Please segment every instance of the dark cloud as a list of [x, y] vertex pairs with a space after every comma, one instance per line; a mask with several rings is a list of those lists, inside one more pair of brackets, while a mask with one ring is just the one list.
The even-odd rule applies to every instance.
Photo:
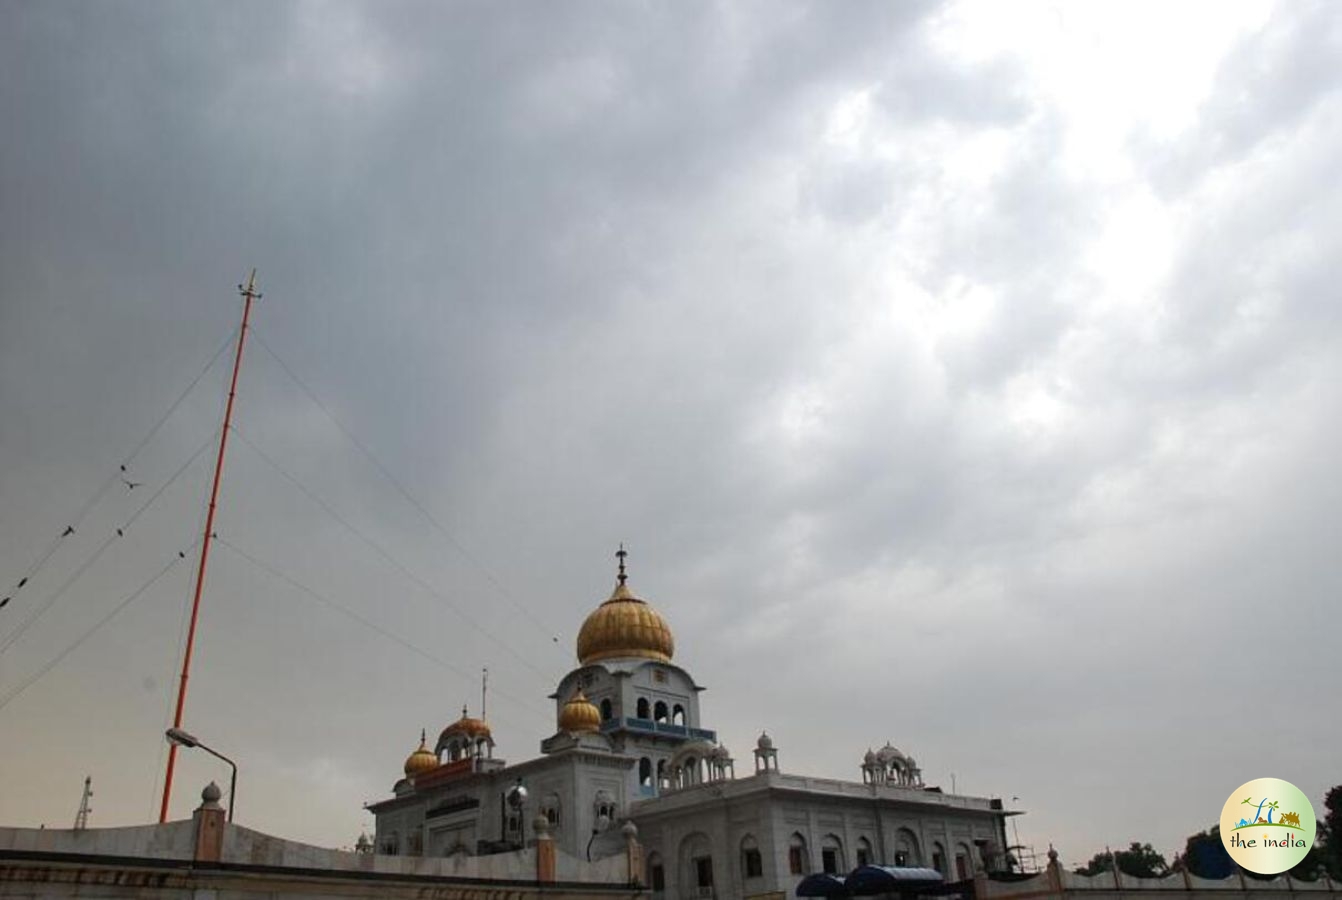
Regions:
[[[479, 668], [491, 668], [490, 714], [507, 757], [526, 758], [551, 725], [546, 696], [567, 666], [580, 620], [609, 591], [614, 545], [630, 543], [635, 584], [668, 615], [685, 665], [710, 687], [705, 712], [739, 757], [767, 726], [792, 770], [851, 777], [866, 746], [890, 739], [915, 753], [934, 782], [1024, 799], [1023, 839], [1081, 860], [1102, 845], [1141, 838], [1171, 850], [1252, 770], [1267, 766], [1317, 796], [1335, 780], [1321, 749], [1338, 743], [1324, 690], [1331, 656], [1337, 392], [1335, 82], [1326, 66], [1339, 23], [1329, 6], [1285, 7], [1218, 54], [1209, 93], [1173, 138], [1136, 116], [1110, 160], [1077, 156], [1093, 123], [1026, 48], [961, 49], [948, 10], [927, 4], [534, 7], [296, 4], [91, 6], [50, 3], [0, 8], [0, 271], [0, 579], [23, 571], [132, 448], [237, 323], [231, 287], [257, 265], [264, 291], [242, 381], [188, 720], [247, 759], [249, 825], [322, 843], [349, 843], [361, 825], [358, 803], [384, 795], [417, 734], [477, 704]], [[95, 775], [105, 824], [150, 816], [191, 573], [182, 566], [0, 713], [27, 736], [0, 757], [15, 822], [64, 821], [85, 772]], [[198, 535], [209, 452], [0, 661], [0, 692], [33, 674]], [[210, 438], [222, 407], [226, 361], [215, 366], [133, 464], [136, 477], [157, 486]], [[136, 506], [126, 492], [110, 494], [9, 611], [28, 615]], [[1251, 760], [1221, 748], [1248, 716], [1295, 739]], [[1245, 655], [1291, 666], [1295, 693], [1235, 673]], [[1167, 805], [1158, 827], [1132, 803], [1135, 783]], [[179, 796], [214, 774], [206, 761], [187, 758]]]

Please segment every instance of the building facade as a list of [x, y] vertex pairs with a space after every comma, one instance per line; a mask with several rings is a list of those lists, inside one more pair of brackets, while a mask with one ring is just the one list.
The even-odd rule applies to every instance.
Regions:
[[375, 849], [380, 853], [435, 857], [480, 855], [514, 850], [528, 845], [532, 818], [543, 819], [562, 852], [589, 859], [621, 851], [623, 836], [636, 833], [644, 855], [641, 882], [658, 898], [793, 896], [800, 878], [811, 872], [842, 872], [867, 863], [929, 866], [953, 881], [971, 878], [976, 870], [1006, 866], [1005, 810], [999, 800], [951, 795], [924, 784], [916, 761], [889, 744], [862, 757], [860, 782], [817, 779], [780, 771], [778, 750], [767, 733], [759, 736], [748, 771], [737, 772], [737, 762], [701, 719], [700, 685], [674, 661], [674, 637], [662, 616], [628, 586], [623, 549], [613, 594], [586, 618], [577, 638], [578, 666], [561, 678], [554, 695], [557, 731], [540, 742], [541, 756], [514, 765], [497, 758], [488, 724], [467, 714], [445, 727], [431, 750], [426, 735], [407, 760], [392, 797], [369, 806], [376, 819]]

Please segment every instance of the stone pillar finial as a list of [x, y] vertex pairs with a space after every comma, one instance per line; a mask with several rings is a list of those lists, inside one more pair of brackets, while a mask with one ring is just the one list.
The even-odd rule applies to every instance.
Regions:
[[535, 835], [535, 851], [536, 879], [538, 883], [552, 883], [556, 881], [557, 864], [555, 843], [550, 832], [550, 823], [544, 814], [538, 814], [533, 821], [533, 828]]
[[202, 804], [194, 811], [193, 818], [195, 826], [194, 860], [198, 862], [217, 862], [221, 861], [225, 826], [225, 812], [219, 803], [222, 793], [217, 784], [212, 781], [201, 791]]
[[643, 873], [645, 869], [644, 849], [638, 839], [638, 827], [631, 821], [626, 821], [621, 830], [626, 842], [626, 864], [628, 875], [628, 884], [641, 887]]
[[1060, 894], [1062, 889], [1061, 866], [1059, 862], [1059, 855], [1050, 841], [1048, 853], [1047, 877], [1053, 891]]

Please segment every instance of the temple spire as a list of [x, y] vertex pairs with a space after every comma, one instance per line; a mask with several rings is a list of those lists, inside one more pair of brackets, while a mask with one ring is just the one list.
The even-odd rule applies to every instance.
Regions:
[[618, 561], [618, 581], [620, 585], [625, 585], [627, 578], [625, 560], [628, 554], [624, 547], [622, 541], [616, 554]]

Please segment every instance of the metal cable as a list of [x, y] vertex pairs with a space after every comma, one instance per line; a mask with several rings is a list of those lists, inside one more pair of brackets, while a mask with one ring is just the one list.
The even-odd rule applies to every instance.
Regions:
[[86, 517], [118, 479], [124, 479], [132, 462], [163, 426], [219, 358], [230, 344], [237, 329], [233, 329], [204, 366], [121, 463], [102, 483], [99, 488], [68, 523], [65, 528], [47, 547], [34, 564], [26, 570], [11, 593], [0, 601], [1, 609], [37, 575], [66, 538], [76, 533]]
[[540, 631], [552, 640], [557, 631], [541, 621], [510, 592], [477, 557], [463, 546], [411, 493], [363, 442], [349, 430], [275, 352], [253, 328], [253, 337], [288, 376], [312, 401], [350, 442], [368, 459], [379, 472], [424, 518], [459, 554], [478, 570], [495, 589]]
[[33, 610], [28, 617], [13, 630], [0, 645], [0, 655], [5, 652], [75, 583], [106, 551], [117, 539], [121, 538], [130, 527], [157, 499], [210, 445], [214, 439], [213, 433], [132, 515], [128, 520], [110, 534], [90, 557], [44, 602]]
[[[476, 677], [475, 673], [467, 672], [451, 663], [436, 656], [341, 604], [300, 582], [269, 563], [254, 556], [221, 536], [215, 536], [214, 540], [244, 560], [330, 608], [335, 610], [419, 656], [463, 678], [470, 680]], [[535, 713], [542, 714], [537, 707], [531, 706], [530, 702], [495, 687], [493, 692]], [[543, 715], [550, 715], [547, 710]]]
[[261, 459], [363, 543], [368, 546], [390, 565], [430, 595], [444, 603], [472, 628], [511, 655], [542, 679], [548, 679], [553, 674], [541, 671], [517, 650], [477, 622], [449, 597], [436, 589], [432, 585], [409, 569], [394, 557], [382, 546], [350, 522], [292, 474], [285, 469], [234, 426], [233, 433]]
[[186, 556], [187, 551], [179, 551], [173, 559], [157, 573], [121, 602], [52, 660], [14, 688], [0, 700], [0, 710], [2, 710], [34, 683], [62, 661], [72, 652], [80, 646], [130, 604], [144, 593]]

